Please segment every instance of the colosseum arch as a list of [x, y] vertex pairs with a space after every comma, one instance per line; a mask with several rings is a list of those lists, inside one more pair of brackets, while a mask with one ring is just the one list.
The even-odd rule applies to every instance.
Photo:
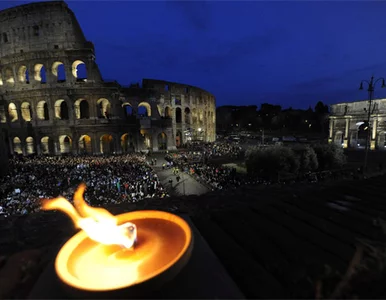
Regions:
[[198, 122], [200, 126], [203, 126], [204, 124], [204, 113], [203, 109], [199, 109], [198, 112]]
[[10, 119], [11, 122], [16, 122], [18, 119], [18, 113], [16, 105], [14, 103], [10, 103], [8, 106], [8, 112]]
[[53, 75], [57, 78], [57, 82], [65, 82], [66, 80], [65, 68], [63, 63], [59, 61], [53, 62], [51, 70]]
[[82, 135], [79, 139], [78, 143], [79, 147], [79, 152], [82, 154], [91, 154], [93, 153], [92, 148], [91, 137], [87, 135]]
[[37, 105], [37, 118], [40, 120], [49, 120], [49, 116], [48, 103], [47, 105], [46, 101], [39, 101]]
[[122, 107], [124, 111], [126, 117], [132, 116], [133, 114], [133, 110], [132, 105], [128, 102], [126, 102], [122, 104]]
[[50, 152], [50, 145], [49, 147], [50, 142], [50, 138], [47, 136], [41, 138], [41, 150], [42, 154], [49, 154]]
[[[151, 117], [152, 113], [151, 111], [151, 107], [149, 103], [145, 102], [142, 102], [138, 104], [138, 115], [142, 115], [146, 116]], [[145, 112], [144, 109], [147, 110]], [[145, 108], [143, 109], [140, 108]]]
[[161, 150], [167, 150], [167, 135], [163, 132], [158, 135], [158, 149]]
[[35, 153], [35, 149], [34, 140], [32, 137], [27, 137], [26, 140], [26, 154], [30, 155]]
[[181, 147], [182, 141], [182, 135], [181, 131], [177, 131], [176, 136], [176, 145], [177, 149], [179, 147]]
[[5, 81], [8, 83], [13, 84], [15, 82], [14, 77], [13, 70], [10, 68], [6, 68], [5, 71]]
[[63, 135], [59, 136], [59, 143], [60, 153], [64, 154], [65, 153], [69, 153], [71, 152], [72, 144], [72, 140], [70, 136], [66, 135]]
[[151, 148], [152, 143], [151, 141], [152, 137], [151, 134], [150, 134], [146, 131], [145, 130], [141, 130], [140, 132], [143, 138], [144, 145], [147, 149]]
[[199, 109], [198, 112], [198, 118], [201, 123], [204, 119], [204, 113], [203, 109]]
[[87, 70], [86, 65], [83, 61], [79, 60], [77, 60], [73, 62], [72, 67], [72, 75], [78, 80], [83, 80], [87, 79]]
[[39, 63], [40, 64], [35, 64], [34, 69], [34, 79], [37, 81], [42, 83], [46, 83], [46, 71], [44, 65]]
[[173, 117], [172, 116], [171, 108], [167, 106], [166, 105], [164, 113], [164, 117], [169, 118]]
[[159, 116], [162, 116], [162, 107], [159, 105], [157, 105], [157, 108]]
[[105, 134], [100, 137], [100, 152], [104, 154], [111, 154], [115, 151], [114, 148], [114, 140], [112, 135], [110, 134]]
[[6, 110], [4, 106], [5, 105], [0, 105], [0, 123], [6, 123], [7, 121], [6, 114]]
[[122, 152], [125, 153], [129, 152], [134, 151], [133, 137], [132, 134], [128, 133], [126, 133], [121, 136], [121, 144]]
[[184, 116], [185, 122], [186, 124], [190, 124], [190, 114], [191, 116], [190, 108], [188, 107], [186, 107], [184, 111]]
[[195, 124], [197, 123], [197, 110], [198, 109], [194, 108], [192, 110], [192, 123]]
[[98, 109], [98, 117], [101, 118], [109, 118], [111, 109], [111, 104], [109, 100], [105, 98], [101, 98], [97, 101]]
[[89, 110], [89, 105], [86, 99], [78, 99], [77, 101], [76, 99], [74, 106], [76, 119], [89, 119], [90, 115]]
[[69, 111], [68, 106], [65, 100], [61, 99], [60, 99], [55, 102], [55, 116], [57, 119], [68, 120], [69, 118]]
[[21, 141], [19, 137], [14, 137], [13, 140], [13, 149], [14, 153], [21, 154], [23, 154]]
[[21, 82], [29, 83], [29, 73], [27, 67], [24, 65], [23, 65], [19, 67], [18, 72], [18, 81]]
[[29, 122], [32, 120], [32, 112], [30, 103], [26, 102], [23, 102], [21, 105], [21, 114], [24, 121]]
[[175, 110], [175, 119], [176, 123], [181, 123], [182, 121], [182, 111], [180, 107], [177, 107]]

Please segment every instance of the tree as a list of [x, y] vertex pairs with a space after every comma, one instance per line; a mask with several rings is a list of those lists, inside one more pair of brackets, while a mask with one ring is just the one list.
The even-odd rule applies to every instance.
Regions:
[[331, 144], [317, 144], [313, 146], [313, 148], [317, 156], [320, 171], [321, 170], [334, 169], [342, 167], [346, 162], [346, 156], [345, 156], [342, 148], [337, 145], [333, 143], [329, 143]]
[[293, 147], [294, 153], [298, 156], [300, 164], [299, 171], [304, 172], [313, 171], [317, 170], [319, 165], [318, 162], [317, 156], [314, 150], [314, 149], [307, 145], [306, 146], [300, 145], [301, 146], [297, 146]]
[[317, 121], [318, 131], [322, 133], [324, 135], [328, 130], [328, 119], [329, 109], [327, 105], [323, 104], [324, 103], [320, 101], [316, 104], [315, 108], [315, 112]]
[[278, 178], [279, 173], [297, 173], [299, 166], [299, 162], [298, 158], [294, 153], [291, 148], [286, 147], [282, 146], [271, 146], [267, 147], [252, 147], [247, 150], [245, 155], [246, 159], [246, 165], [248, 174], [256, 175], [265, 179], [274, 180]]

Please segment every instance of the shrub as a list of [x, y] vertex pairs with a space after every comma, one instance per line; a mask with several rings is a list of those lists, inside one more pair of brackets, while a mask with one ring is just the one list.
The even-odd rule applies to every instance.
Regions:
[[270, 146], [268, 147], [252, 147], [247, 150], [245, 154], [247, 171], [250, 174], [259, 176], [269, 180], [277, 179], [279, 173], [285, 172], [286, 173], [296, 173], [299, 168], [299, 161], [292, 149], [282, 146]]
[[297, 146], [293, 147], [293, 150], [298, 157], [300, 165], [299, 170], [300, 172], [304, 172], [313, 171], [317, 170], [319, 166], [317, 156], [314, 150], [314, 149], [307, 145], [300, 145], [302, 146]]
[[333, 169], [339, 168], [343, 166], [346, 162], [346, 156], [345, 156], [342, 148], [337, 145], [333, 143], [329, 143], [331, 144], [317, 144], [313, 146], [313, 148], [317, 156], [319, 167], [320, 170]]

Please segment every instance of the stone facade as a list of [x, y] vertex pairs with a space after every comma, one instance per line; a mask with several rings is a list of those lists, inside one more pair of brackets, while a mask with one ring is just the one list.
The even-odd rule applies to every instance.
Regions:
[[370, 131], [369, 145], [371, 150], [386, 150], [386, 141], [385, 137], [386, 133], [386, 99], [376, 99], [371, 101], [370, 114], [370, 124], [367, 124], [369, 105], [369, 100], [346, 103], [342, 103], [331, 105], [329, 121], [329, 141], [341, 145], [345, 148], [364, 148], [365, 146], [368, 131]]
[[[93, 44], [86, 39], [75, 16], [65, 3], [60, 1], [26, 4], [0, 12], [0, 125], [8, 136], [10, 154], [50, 154], [79, 153], [98, 154], [121, 153], [150, 149], [154, 151], [163, 150], [172, 150], [189, 139], [215, 140], [215, 99], [211, 94], [198, 88], [187, 85], [157, 80], [145, 79], [141, 84], [124, 87], [115, 82], [107, 82], [103, 80], [96, 61]], [[140, 113], [142, 107], [146, 112]]]

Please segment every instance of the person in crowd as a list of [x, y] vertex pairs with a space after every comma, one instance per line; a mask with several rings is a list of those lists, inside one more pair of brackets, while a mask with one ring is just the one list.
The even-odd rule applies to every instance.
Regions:
[[24, 157], [10, 159], [10, 173], [0, 180], [0, 205], [2, 214], [25, 214], [40, 211], [40, 199], [57, 197], [61, 195], [72, 201], [73, 194], [80, 182], [85, 182], [87, 186], [85, 197], [86, 201], [94, 206], [100, 206], [108, 204], [117, 204], [125, 202], [136, 202], [148, 198], [163, 198], [169, 196], [153, 170], [148, 164], [144, 155], [132, 154], [128, 155], [105, 157], [96, 156], [74, 157], [69, 156], [55, 157], [46, 157], [42, 156], [30, 158]]

